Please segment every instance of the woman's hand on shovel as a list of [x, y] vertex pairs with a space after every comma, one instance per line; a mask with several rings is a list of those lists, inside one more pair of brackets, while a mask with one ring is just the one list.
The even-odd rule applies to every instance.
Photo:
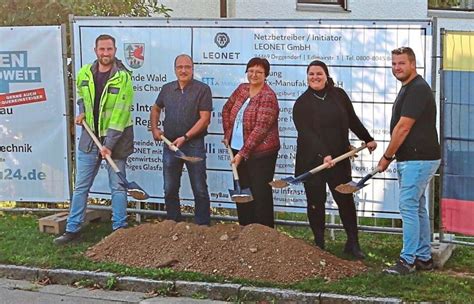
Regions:
[[236, 154], [238, 155], [235, 155], [233, 159], [232, 158], [231, 163], [235, 164], [236, 167], [238, 167], [241, 162], [243, 158], [240, 154]]
[[371, 154], [377, 147], [377, 145], [376, 141], [370, 141], [372, 142], [368, 142], [366, 145], [370, 153]]
[[324, 156], [323, 163], [327, 164], [327, 168], [330, 168], [335, 166], [335, 164], [333, 160], [331, 155], [329, 155], [325, 157]]

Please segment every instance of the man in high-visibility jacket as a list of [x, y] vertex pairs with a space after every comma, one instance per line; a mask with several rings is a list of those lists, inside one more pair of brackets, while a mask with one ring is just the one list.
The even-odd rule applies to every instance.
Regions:
[[[84, 221], [88, 194], [100, 166], [101, 161], [106, 155], [110, 155], [117, 165], [121, 172], [125, 174], [127, 158], [133, 151], [133, 123], [131, 113], [133, 94], [133, 88], [130, 73], [115, 56], [116, 52], [115, 39], [109, 35], [101, 35], [96, 38], [94, 50], [98, 59], [94, 63], [83, 66], [78, 73], [76, 84], [79, 98], [78, 100], [79, 112], [75, 119], [76, 124], [81, 125], [85, 121], [102, 143], [103, 147], [100, 151], [88, 133], [83, 129], [79, 142], [76, 158], [76, 174], [75, 185], [65, 233], [54, 240], [55, 244], [61, 245], [76, 239], [80, 236], [81, 225]], [[116, 230], [127, 226], [127, 216], [126, 212], [127, 202], [127, 191], [121, 184], [118, 176], [107, 163], [109, 182], [112, 195], [112, 229]]]

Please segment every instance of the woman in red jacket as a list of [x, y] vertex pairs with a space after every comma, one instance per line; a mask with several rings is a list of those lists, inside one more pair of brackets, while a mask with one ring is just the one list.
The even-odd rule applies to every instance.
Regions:
[[248, 203], [237, 204], [238, 219], [241, 225], [247, 225], [253, 223], [258, 223], [274, 228], [273, 199], [272, 190], [269, 183], [273, 178], [277, 156], [280, 145], [278, 130], [278, 123], [279, 107], [276, 95], [266, 82], [270, 69], [270, 64], [266, 59], [255, 57], [248, 62], [246, 69], [248, 83], [241, 84], [232, 94], [224, 105], [222, 112], [223, 118], [224, 138], [230, 145], [234, 152], [234, 157], [231, 161], [236, 165], [239, 174], [241, 188], [251, 188], [254, 200]]

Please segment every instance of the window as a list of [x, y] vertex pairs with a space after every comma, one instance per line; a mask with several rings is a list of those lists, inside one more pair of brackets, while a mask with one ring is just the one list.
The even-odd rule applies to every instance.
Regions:
[[297, 9], [300, 10], [309, 10], [330, 11], [340, 11], [347, 10], [347, 0], [296, 0]]
[[328, 4], [336, 4], [343, 5], [343, 1], [344, 2], [346, 1], [336, 0], [297, 0], [297, 2], [302, 3], [311, 3]]
[[455, 10], [470, 11], [474, 10], [474, 0], [429, 0], [428, 3], [428, 8], [430, 9], [451, 10]]

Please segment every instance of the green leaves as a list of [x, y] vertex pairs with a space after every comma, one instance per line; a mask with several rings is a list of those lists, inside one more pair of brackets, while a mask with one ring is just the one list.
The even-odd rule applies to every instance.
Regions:
[[24, 26], [29, 25], [52, 25], [67, 24], [69, 21], [69, 15], [72, 14], [78, 16], [121, 16], [144, 17], [157, 16], [162, 15], [169, 18], [172, 9], [166, 7], [157, 0], [125, 0], [121, 1], [111, 0], [103, 0], [99, 1], [93, 0], [83, 0], [79, 1], [73, 0], [9, 0], [0, 2], [0, 25], [5, 26], [9, 26], [20, 25]]
[[461, 5], [459, 0], [429, 0], [428, 3], [428, 7], [431, 8], [449, 8]]

